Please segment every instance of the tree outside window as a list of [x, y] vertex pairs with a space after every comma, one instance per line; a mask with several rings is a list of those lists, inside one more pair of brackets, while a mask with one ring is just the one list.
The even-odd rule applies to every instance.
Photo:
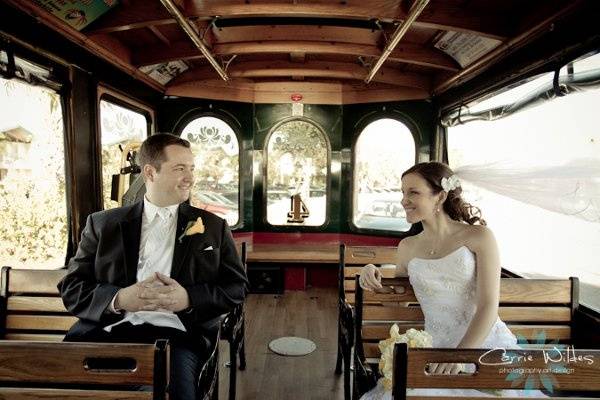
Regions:
[[0, 78], [0, 238], [0, 264], [22, 268], [59, 268], [64, 265], [67, 241], [67, 218], [65, 185], [64, 132], [60, 96], [53, 91], [42, 87], [36, 87], [14, 80], [5, 80]]

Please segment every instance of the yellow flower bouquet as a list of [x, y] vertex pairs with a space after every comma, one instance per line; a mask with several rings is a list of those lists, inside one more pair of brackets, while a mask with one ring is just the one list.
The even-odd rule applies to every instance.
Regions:
[[381, 352], [381, 357], [379, 363], [379, 369], [380, 373], [383, 377], [381, 378], [384, 388], [389, 391], [392, 389], [393, 363], [393, 359], [394, 345], [397, 343], [407, 343], [408, 347], [419, 348], [423, 348], [432, 347], [432, 338], [430, 334], [424, 331], [411, 328], [401, 335], [399, 332], [399, 328], [397, 324], [393, 324], [390, 330], [390, 338], [380, 341], [378, 346]]

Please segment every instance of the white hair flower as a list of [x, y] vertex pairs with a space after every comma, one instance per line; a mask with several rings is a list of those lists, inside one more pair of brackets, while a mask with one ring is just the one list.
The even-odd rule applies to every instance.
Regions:
[[446, 177], [442, 178], [441, 183], [441, 185], [444, 191], [449, 192], [452, 190], [456, 189], [461, 186], [461, 183], [458, 177], [455, 174], [447, 178]]

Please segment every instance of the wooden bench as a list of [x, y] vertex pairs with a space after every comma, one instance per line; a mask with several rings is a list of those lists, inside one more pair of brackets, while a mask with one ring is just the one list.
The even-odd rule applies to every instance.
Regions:
[[[0, 340], [0, 399], [20, 400], [39, 399], [73, 400], [92, 399], [162, 400], [166, 398], [166, 387], [168, 383], [168, 366], [169, 358], [167, 341], [161, 339], [154, 344], [128, 344], [41, 342]], [[140, 386], [151, 388], [151, 391], [139, 391]]]
[[[578, 304], [578, 278], [559, 280], [525, 279], [517, 278], [501, 278], [499, 315], [515, 335], [528, 341], [534, 345], [543, 336], [544, 342], [570, 343], [573, 336], [573, 316]], [[358, 284], [358, 277], [355, 277], [356, 302], [355, 319], [355, 336], [356, 342], [354, 355], [355, 377], [354, 392], [359, 395], [375, 383], [376, 372], [380, 354], [377, 342], [389, 338], [389, 329], [393, 323], [398, 324], [401, 333], [410, 328], [423, 329], [424, 317], [408, 278], [383, 278], [382, 283], [385, 293], [379, 293], [363, 290]]]
[[[510, 355], [515, 357], [509, 362], [502, 358], [502, 350], [492, 351], [485, 349], [410, 349], [403, 342], [394, 347], [393, 400], [417, 399], [422, 400], [433, 397], [425, 396], [407, 395], [406, 388], [491, 389], [512, 389], [527, 396], [525, 388], [528, 376], [534, 379], [533, 389], [541, 389], [546, 385], [553, 393], [572, 392], [589, 392], [600, 391], [600, 350], [577, 350], [577, 356], [589, 358], [568, 362], [551, 362], [544, 357], [550, 356], [554, 360], [571, 358], [575, 355], [566, 349], [556, 350], [529, 349], [508, 351]], [[449, 378], [443, 375], [434, 375], [426, 373], [428, 364], [433, 363], [448, 362], [449, 360], [474, 365], [477, 373], [462, 373]], [[435, 395], [435, 399], [456, 399], [456, 397]], [[517, 395], [517, 397], [502, 397], [503, 400], [515, 400], [524, 397]], [[512, 372], [525, 367], [529, 372]], [[573, 400], [573, 397], [556, 397], [551, 398]], [[472, 400], [483, 399], [483, 397], [468, 397]]]
[[[66, 346], [61, 342], [66, 333], [78, 319], [69, 314], [65, 308], [58, 292], [57, 284], [66, 273], [66, 269], [56, 270], [35, 270], [15, 269], [3, 266], [0, 277], [0, 339], [7, 341], [25, 341], [32, 345], [40, 341], [45, 341], [47, 346], [52, 348], [52, 342], [60, 346]], [[199, 386], [202, 390], [202, 399], [216, 398], [218, 394], [218, 340], [215, 340], [215, 346], [199, 377]], [[108, 349], [111, 345], [104, 343], [98, 343], [94, 345], [96, 354], [101, 354], [104, 349]], [[47, 363], [44, 355], [38, 362]]]
[[374, 264], [379, 266], [383, 264], [392, 264], [394, 268], [382, 268], [383, 277], [393, 277], [395, 269], [397, 247], [369, 246], [346, 246], [342, 244], [339, 248], [338, 291], [338, 306], [339, 310], [338, 321], [338, 349], [335, 373], [341, 374], [343, 364], [344, 382], [344, 395], [346, 400], [350, 400], [350, 375], [351, 353], [354, 342], [354, 318], [353, 314], [354, 298], [354, 278], [365, 264]]

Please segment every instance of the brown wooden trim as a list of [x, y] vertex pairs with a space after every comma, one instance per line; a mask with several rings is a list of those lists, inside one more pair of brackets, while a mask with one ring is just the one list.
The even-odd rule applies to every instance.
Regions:
[[[401, 0], [372, 0], [368, 2], [340, 5], [339, 3], [326, 0], [320, 2], [302, 3], [293, 4], [292, 2], [284, 1], [263, 3], [253, 2], [249, 4], [233, 4], [217, 0], [194, 0], [186, 3], [185, 15], [189, 18], [213, 16], [230, 17], [276, 16], [295, 17], [311, 17], [361, 19], [376, 19], [387, 22], [403, 20], [407, 17], [407, 12], [403, 9]], [[413, 25], [414, 27], [465, 32], [495, 38], [504, 38], [508, 31], [508, 26], [498, 24], [503, 20], [496, 15], [484, 17], [463, 7], [444, 6], [440, 5], [422, 15]]]
[[8, 4], [34, 17], [43, 24], [54, 30], [71, 41], [84, 48], [137, 79], [143, 82], [152, 88], [160, 92], [164, 92], [164, 86], [153, 80], [126, 61], [116, 57], [111, 51], [93, 41], [84, 34], [72, 28], [50, 13], [32, 3], [15, 0], [5, 0]]
[[[487, 359], [497, 361], [488, 365], [479, 362], [480, 358], [490, 351], [485, 349], [454, 349], [450, 350], [436, 349], [408, 349], [407, 386], [414, 388], [478, 388], [523, 389], [526, 380], [522, 379], [518, 383], [506, 379], [507, 373], [502, 371], [508, 367], [499, 362], [501, 351], [486, 355]], [[598, 378], [600, 367], [597, 363], [578, 362], [566, 364], [566, 368], [573, 368], [574, 372], [567, 374], [552, 374], [556, 387], [562, 390], [581, 390], [588, 391], [600, 388]], [[463, 363], [477, 364], [477, 374], [462, 374], [454, 376], [449, 380], [447, 376], [426, 374], [425, 368], [428, 363], [449, 361]], [[544, 350], [535, 350], [518, 350], [519, 354], [529, 358], [525, 365], [519, 362], [518, 367], [536, 368], [544, 369], [549, 367], [544, 357]], [[600, 355], [600, 350], [586, 350], [585, 354], [597, 359]], [[566, 350], [562, 350], [563, 357], [567, 357]]]
[[[272, 54], [298, 52], [309, 54], [351, 55], [369, 57], [377, 57], [381, 56], [381, 50], [378, 46], [365, 44], [332, 41], [286, 40], [271, 40], [269, 41], [258, 41], [217, 43], [213, 44], [213, 54], [222, 56], [271, 53]], [[453, 72], [459, 70], [458, 64], [450, 57], [439, 50], [412, 43], [400, 43], [388, 59], [393, 61], [439, 69]], [[136, 65], [149, 65], [181, 59], [193, 59], [204, 58], [189, 42], [173, 42], [168, 49], [153, 51], [141, 50], [134, 53], [132, 57]]]
[[[167, 46], [170, 46], [171, 44], [170, 40], [162, 33], [158, 27], [154, 26], [149, 26], [148, 29], [163, 43]], [[145, 52], [148, 53], [148, 51]]]
[[[349, 63], [310, 61], [301, 64], [287, 61], [256, 61], [233, 64], [228, 69], [228, 75], [234, 78], [264, 78], [283, 77], [290, 78], [294, 76], [299, 76], [313, 78], [327, 78], [363, 81], [368, 71], [360, 65]], [[399, 86], [415, 88], [430, 91], [430, 81], [426, 76], [419, 74], [402, 72], [393, 68], [382, 68], [373, 79], [373, 81]], [[174, 79], [172, 85], [212, 78], [215, 74], [211, 67], [198, 68], [185, 72]]]
[[9, 294], [16, 293], [22, 293], [56, 295], [58, 294], [57, 284], [65, 275], [67, 271], [63, 269], [55, 270], [34, 270], [18, 269], [12, 268], [9, 273], [10, 277], [8, 290]]
[[188, 82], [167, 87], [166, 95], [206, 99], [233, 101], [252, 103], [256, 104], [291, 103], [290, 95], [300, 92], [303, 96], [303, 104], [331, 104], [336, 105], [390, 101], [421, 100], [429, 98], [429, 93], [424, 90], [412, 88], [387, 86], [387, 88], [376, 87], [364, 88], [333, 82], [326, 83], [305, 81], [256, 82], [238, 78], [225, 82], [215, 79]]
[[111, 391], [96, 390], [60, 389], [25, 388], [0, 388], [0, 400], [28, 400], [49, 399], [72, 400], [92, 400], [96, 399], [103, 400], [112, 400], [116, 399], [123, 400], [149, 400], [153, 399], [153, 393], [149, 392]]
[[157, 1], [144, 1], [140, 2], [136, 2], [135, 5], [127, 4], [120, 4], [118, 12], [109, 12], [98, 20], [94, 22], [93, 28], [90, 32], [93, 34], [100, 33], [109, 33], [137, 29], [144, 29], [152, 26], [171, 25], [177, 24], [176, 22], [162, 5]]
[[[133, 385], [138, 384], [152, 385], [154, 376], [153, 370], [155, 345], [133, 344], [120, 344], [102, 343], [101, 345], [92, 343], [71, 343], [67, 342], [53, 343], [10, 341], [0, 341], [0, 381], [8, 382], [13, 381], [67, 383], [107, 384], [124, 383]], [[137, 367], [133, 370], [104, 370], [100, 373], [86, 369], [86, 359], [93, 358], [124, 358], [126, 357], [137, 360]], [[19, 368], [13, 367], [19, 364]]]
[[386, 263], [395, 265], [397, 260], [397, 248], [392, 246], [387, 247], [377, 246], [347, 246], [344, 259], [345, 265], [364, 265], [369, 263], [376, 264], [382, 264]]
[[130, 66], [132, 65], [132, 57], [130, 48], [128, 47], [115, 37], [108, 34], [94, 34], [88, 36], [89, 40], [102, 47], [112, 54], [112, 58], [120, 60]]
[[425, 9], [429, 3], [430, 0], [414, 0], [410, 6], [408, 13], [398, 25], [385, 45], [380, 57], [378, 57], [371, 66], [369, 71], [365, 79], [365, 83], [370, 83], [377, 74], [391, 53], [403, 38], [419, 16]]
[[516, 335], [520, 335], [530, 341], [536, 341], [543, 332], [547, 341], [557, 340], [569, 342], [572, 337], [571, 327], [568, 325], [522, 325], [508, 324], [508, 328]]
[[510, 278], [501, 279], [500, 296], [500, 304], [518, 303], [539, 304], [571, 304], [571, 281], [567, 280], [552, 280], [532, 279]]
[[[520, 335], [529, 340], [535, 341], [540, 333], [545, 334], [545, 338], [550, 341], [555, 340], [568, 341], [571, 337], [571, 328], [567, 325], [522, 325], [508, 324], [509, 329], [516, 335]], [[387, 339], [389, 336], [389, 332], [392, 322], [385, 323], [374, 325], [366, 325], [369, 321], [363, 318], [362, 336], [364, 340], [370, 341]], [[410, 328], [419, 329], [423, 329], [423, 324], [416, 324], [412, 322], [405, 323], [397, 322], [401, 332]]]
[[[389, 338], [391, 334], [389, 334], [392, 323], [387, 323], [375, 325], [365, 325], [369, 322], [363, 318], [362, 337], [364, 341], [377, 341]], [[411, 322], [404, 323], [396, 322], [400, 329], [400, 333], [402, 333], [409, 329], [415, 329], [420, 330], [424, 329], [423, 323]]]
[[543, 322], [566, 323], [570, 323], [571, 319], [570, 307], [541, 307], [537, 306], [517, 307], [501, 306], [499, 309], [499, 316], [502, 321], [507, 322]]
[[424, 316], [420, 307], [421, 306], [403, 307], [396, 306], [392, 307], [373, 306], [365, 305], [363, 308], [363, 321], [367, 322], [370, 320], [378, 320], [411, 321], [424, 321]]
[[46, 334], [24, 333], [9, 333], [5, 335], [4, 339], [9, 340], [32, 341], [41, 341], [58, 342], [62, 342], [65, 335], [59, 334]]
[[[221, 0], [196, 0], [187, 3], [183, 12], [185, 16], [198, 22], [204, 22], [218, 16], [225, 18], [230, 17], [267, 17], [272, 16], [361, 19], [368, 20], [377, 19], [386, 23], [405, 19], [407, 15], [400, 0], [372, 0], [364, 3], [344, 4], [324, 0], [320, 2], [298, 3], [286, 1], [258, 3], [260, 2], [229, 4]], [[458, 31], [503, 40], [509, 32], [509, 26], [502, 23], [510, 17], [502, 18], [495, 13], [484, 17], [464, 7], [458, 7], [438, 3], [435, 8], [425, 13], [415, 22], [414, 26], [421, 28]], [[138, 2], [121, 6], [120, 13], [111, 13], [101, 19], [94, 27], [94, 32], [113, 32], [176, 23], [165, 11], [152, 2]]]
[[8, 331], [13, 330], [44, 330], [67, 331], [78, 321], [78, 317], [66, 316], [52, 316], [30, 315], [7, 315], [6, 320], [6, 328]]
[[388, 303], [392, 303], [396, 302], [400, 303], [409, 302], [416, 302], [418, 301], [415, 295], [412, 287], [408, 284], [404, 283], [405, 284], [399, 283], [398, 286], [404, 287], [404, 293], [391, 293], [377, 292], [365, 291], [363, 295], [364, 297], [364, 302], [369, 303], [381, 303], [383, 302]]
[[12, 296], [7, 299], [7, 310], [11, 312], [20, 311], [52, 312], [61, 312], [66, 313], [66, 310], [60, 297], [40, 297], [18, 296]]
[[512, 52], [526, 45], [543, 33], [551, 30], [554, 23], [577, 9], [583, 2], [583, 0], [576, 0], [565, 3], [565, 7], [548, 16], [534, 26], [516, 36], [506, 41], [495, 49], [452, 76], [439, 82], [435, 87], [434, 94], [439, 94], [449, 89], [474, 77], [493, 65], [500, 59]]

